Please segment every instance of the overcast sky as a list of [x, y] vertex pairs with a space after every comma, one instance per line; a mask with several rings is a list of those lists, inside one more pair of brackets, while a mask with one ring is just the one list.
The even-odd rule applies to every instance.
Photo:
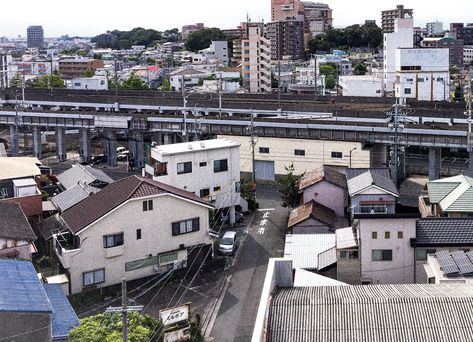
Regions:
[[[84, 36], [93, 36], [112, 29], [128, 30], [138, 26], [160, 30], [176, 27], [180, 29], [184, 25], [202, 21], [208, 27], [235, 28], [241, 21], [245, 21], [247, 12], [252, 20], [270, 21], [270, 0], [146, 0], [142, 1], [106, 0], [81, 0], [77, 1], [49, 0], [36, 1], [32, 0], [14, 1], [1, 1], [0, 36], [14, 37], [20, 35], [25, 36], [27, 25], [43, 25], [46, 37], [56, 37], [64, 34]], [[444, 29], [451, 22], [473, 22], [473, 0], [454, 0], [450, 3], [438, 0], [410, 0], [402, 1], [380, 0], [322, 0], [333, 8], [334, 26], [341, 27], [362, 22], [366, 19], [375, 19], [380, 25], [380, 10], [393, 8], [399, 3], [403, 3], [408, 8], [414, 8], [415, 26], [424, 26], [426, 22], [438, 20], [444, 22]]]

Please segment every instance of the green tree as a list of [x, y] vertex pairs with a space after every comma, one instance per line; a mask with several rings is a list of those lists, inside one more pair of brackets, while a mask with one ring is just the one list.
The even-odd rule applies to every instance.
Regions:
[[132, 73], [129, 78], [122, 83], [121, 88], [125, 89], [136, 90], [145, 90], [149, 89], [149, 88], [145, 81], [134, 73]]
[[328, 75], [327, 77], [326, 75], [325, 85], [327, 89], [334, 89], [336, 87], [336, 83], [335, 78], [333, 75]]
[[35, 79], [33, 82], [33, 87], [38, 88], [64, 88], [65, 86], [64, 79], [60, 76], [58, 72], [57, 71], [52, 74], [43, 76]]
[[278, 190], [281, 196], [282, 202], [282, 207], [293, 207], [299, 204], [299, 189], [298, 185], [299, 185], [300, 176], [293, 175], [295, 170], [293, 163], [289, 166], [285, 166], [286, 171], [286, 175], [280, 177], [277, 181], [279, 189]]
[[95, 72], [91, 69], [87, 69], [84, 73], [84, 77], [93, 77], [95, 74]]
[[464, 97], [463, 90], [461, 86], [462, 85], [457, 84], [454, 91], [453, 96], [453, 101], [456, 102], [460, 102], [464, 101]]
[[23, 83], [22, 76], [18, 73], [16, 73], [12, 78], [10, 81], [10, 87], [21, 88]]
[[160, 88], [160, 91], [164, 92], [168, 92], [172, 91], [172, 88], [169, 80], [167, 79], [165, 79], [162, 84]]
[[186, 46], [187, 50], [197, 52], [210, 46], [212, 41], [221, 40], [225, 40], [225, 36], [221, 30], [217, 28], [208, 28], [191, 33], [188, 37], [186, 42]]
[[357, 64], [354, 69], [354, 75], [365, 75], [367, 72], [367, 68], [364, 64], [360, 63], [361, 64]]
[[332, 76], [336, 74], [336, 66], [335, 66], [331, 64], [322, 64], [320, 65], [319, 66], [319, 70], [320, 74], [327, 76], [332, 75]]

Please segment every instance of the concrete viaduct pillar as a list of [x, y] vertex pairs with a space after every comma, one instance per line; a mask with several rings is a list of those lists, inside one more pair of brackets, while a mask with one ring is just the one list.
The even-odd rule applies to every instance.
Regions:
[[105, 155], [107, 156], [107, 165], [110, 166], [116, 166], [117, 164], [117, 154], [116, 147], [117, 149], [116, 137], [114, 131], [111, 129], [105, 129], [104, 132], [105, 138], [104, 136], [103, 143], [105, 151]]
[[128, 143], [130, 153], [129, 157], [134, 159], [134, 167], [139, 168], [143, 168], [144, 166], [144, 142], [143, 133], [138, 131], [134, 131], [130, 134], [129, 138]]
[[80, 155], [81, 161], [86, 162], [90, 162], [91, 160], [91, 141], [90, 130], [87, 128], [81, 128], [79, 132], [80, 132], [80, 138], [79, 136], [80, 144]]
[[66, 146], [65, 127], [56, 127], [55, 131], [56, 137], [56, 151], [57, 159], [60, 161], [64, 161], [67, 159], [66, 148]]
[[18, 126], [14, 125], [11, 125], [10, 128], [10, 147], [11, 155], [15, 157], [18, 156], [19, 151], [18, 132]]
[[470, 178], [471, 177], [473, 177], [473, 151], [470, 151], [469, 154], [469, 163], [468, 168]]
[[429, 181], [431, 181], [436, 180], [440, 178], [441, 158], [441, 148], [432, 147], [430, 148], [429, 149]]
[[33, 139], [33, 144], [34, 154], [36, 158], [41, 159], [42, 155], [41, 135], [41, 130], [40, 128], [35, 126], [36, 127], [33, 127], [32, 137]]

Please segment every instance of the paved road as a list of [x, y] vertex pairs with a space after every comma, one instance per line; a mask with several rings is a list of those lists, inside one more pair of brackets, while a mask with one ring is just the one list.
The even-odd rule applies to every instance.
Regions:
[[288, 210], [280, 206], [277, 190], [272, 186], [258, 186], [258, 201], [262, 209], [270, 208], [275, 210], [262, 211], [258, 212], [254, 222], [250, 229], [240, 253], [241, 253], [233, 268], [231, 282], [224, 297], [216, 320], [210, 335], [217, 342], [243, 341], [250, 341], [262, 289], [268, 261], [270, 257], [279, 257], [283, 255], [285, 228], [287, 224]]

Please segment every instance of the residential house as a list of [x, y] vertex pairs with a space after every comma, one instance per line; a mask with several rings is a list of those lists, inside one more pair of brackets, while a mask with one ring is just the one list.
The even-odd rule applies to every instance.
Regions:
[[145, 168], [147, 174], [157, 181], [162, 182], [193, 193], [200, 197], [210, 201], [218, 209], [230, 208], [230, 221], [234, 224], [235, 207], [243, 203], [240, 194], [240, 144], [224, 139], [209, 140], [157, 146], [151, 149], [151, 157]]
[[346, 176], [334, 168], [325, 165], [315, 170], [305, 173], [301, 178], [299, 185], [299, 191], [302, 195], [302, 203], [306, 203], [314, 200], [328, 208], [332, 209], [337, 216], [344, 216], [347, 203], [346, 193], [347, 185]]
[[315, 274], [311, 274], [301, 281], [301, 271], [293, 268], [291, 259], [270, 259], [268, 265], [252, 336], [251, 342], [270, 342], [305, 341], [317, 342], [334, 341], [394, 342], [405, 341], [456, 341], [463, 342], [470, 341], [473, 333], [473, 317], [470, 312], [473, 301], [473, 286], [469, 284], [405, 284], [352, 286]]
[[342, 216], [337, 216], [335, 212], [331, 209], [313, 200], [304, 204], [303, 204], [290, 212], [288, 223], [288, 230], [293, 234], [318, 234], [333, 233], [338, 228], [346, 227], [348, 223], [346, 219]]
[[411, 240], [411, 245], [415, 252], [415, 283], [426, 283], [429, 276], [425, 271], [425, 266], [429, 255], [442, 251], [452, 252], [458, 250], [473, 251], [473, 218], [437, 218], [432, 217], [428, 218], [421, 218], [416, 223], [416, 234], [415, 238]]
[[347, 183], [350, 203], [349, 210], [351, 217], [356, 214], [394, 214], [396, 210], [396, 204], [399, 193], [395, 185], [387, 175], [383, 169], [379, 170], [371, 170], [358, 170], [359, 172], [352, 170], [347, 171]]
[[37, 251], [33, 242], [36, 240], [36, 236], [31, 227], [19, 204], [15, 203], [4, 203], [0, 201], [0, 258], [10, 258], [31, 259], [31, 254]]
[[339, 229], [335, 231], [336, 239], [335, 241], [336, 245], [337, 271], [337, 280], [350, 284], [359, 284], [361, 277], [361, 265], [359, 259], [359, 252], [356, 231], [351, 226], [346, 228]]
[[3, 340], [28, 342], [67, 341], [67, 337], [70, 330], [79, 325], [79, 321], [77, 317], [60, 287], [55, 285], [43, 285], [39, 279], [32, 263], [27, 261], [0, 259], [0, 298], [3, 298], [0, 302], [0, 335]]
[[473, 251], [466, 252], [463, 250], [455, 250], [451, 252], [447, 251], [439, 251], [428, 255], [427, 263], [424, 264], [425, 272], [427, 275], [427, 279], [425, 283], [434, 284], [467, 284], [471, 286], [473, 283]]
[[213, 208], [208, 202], [193, 194], [166, 184], [135, 176], [131, 176], [110, 184], [99, 192], [85, 199], [62, 213], [60, 217], [63, 228], [57, 233], [53, 234], [57, 256], [69, 280], [70, 293], [77, 293], [91, 289], [104, 287], [120, 283], [122, 278], [132, 280], [175, 269], [184, 268], [196, 261], [200, 263], [209, 255], [211, 247], [207, 232], [209, 225], [209, 209]]
[[419, 210], [423, 217], [465, 217], [469, 217], [473, 216], [473, 178], [467, 176], [461, 175], [427, 182], [427, 194], [424, 194], [419, 197]]

